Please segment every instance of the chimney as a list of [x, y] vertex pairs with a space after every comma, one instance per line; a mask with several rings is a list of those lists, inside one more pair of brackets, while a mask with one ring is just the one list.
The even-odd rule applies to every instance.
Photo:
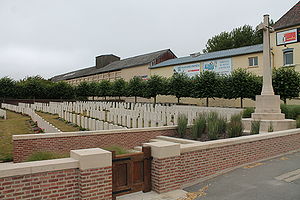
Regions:
[[119, 59], [121, 58], [112, 54], [109, 55], [105, 55], [97, 56], [96, 59], [96, 67], [97, 69], [102, 68], [113, 62], [121, 60]]

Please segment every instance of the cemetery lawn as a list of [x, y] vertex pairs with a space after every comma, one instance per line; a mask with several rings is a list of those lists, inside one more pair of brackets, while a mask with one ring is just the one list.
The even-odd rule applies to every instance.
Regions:
[[50, 123], [63, 132], [75, 132], [80, 131], [80, 129], [79, 127], [75, 127], [70, 124], [68, 124], [65, 122], [58, 119], [59, 117], [58, 115], [54, 115], [36, 111], [36, 113], [42, 117], [42, 118]]
[[32, 134], [34, 133], [29, 123], [30, 117], [19, 114], [14, 112], [9, 111], [5, 111], [7, 112], [7, 120], [0, 118], [0, 162], [8, 161], [12, 161], [13, 156], [12, 153], [13, 149], [12, 140], [12, 135], [23, 134]]

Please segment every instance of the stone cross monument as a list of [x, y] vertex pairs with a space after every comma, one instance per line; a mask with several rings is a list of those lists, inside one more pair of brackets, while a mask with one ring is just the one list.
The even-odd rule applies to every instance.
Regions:
[[269, 15], [264, 15], [263, 23], [260, 24], [259, 27], [263, 32], [263, 85], [261, 95], [257, 95], [255, 105], [256, 106], [255, 113], [252, 113], [251, 119], [243, 119], [244, 127], [245, 125], [245, 130], [250, 130], [252, 121], [261, 121], [261, 131], [267, 131], [271, 125], [274, 131], [295, 128], [296, 126], [295, 120], [289, 120], [285, 119], [285, 115], [281, 113], [280, 104], [280, 96], [274, 94], [272, 83], [272, 74], [271, 59], [270, 36], [270, 32], [273, 32], [273, 28], [269, 26]]

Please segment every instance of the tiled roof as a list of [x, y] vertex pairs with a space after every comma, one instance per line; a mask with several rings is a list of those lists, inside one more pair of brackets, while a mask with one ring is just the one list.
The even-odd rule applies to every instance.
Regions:
[[282, 29], [298, 25], [300, 25], [300, 1], [294, 6], [285, 14], [275, 23], [274, 28], [275, 30]]
[[102, 68], [96, 68], [95, 66], [86, 68], [79, 70], [74, 71], [64, 74], [52, 77], [51, 80], [54, 81], [58, 81], [72, 79], [91, 75], [96, 74], [107, 72], [114, 71], [126, 68], [128, 68], [136, 66], [148, 64], [150, 63], [160, 56], [169, 51], [171, 50], [167, 49], [150, 53], [132, 57], [113, 62]]
[[183, 64], [197, 62], [208, 60], [223, 58], [241, 55], [253, 53], [262, 52], [263, 51], [263, 47], [262, 43], [257, 45], [249, 46], [238, 48], [225, 50], [208, 53], [199, 55], [200, 56], [190, 56], [172, 59], [163, 62], [153, 66], [149, 67], [150, 69], [163, 67], [168, 66]]

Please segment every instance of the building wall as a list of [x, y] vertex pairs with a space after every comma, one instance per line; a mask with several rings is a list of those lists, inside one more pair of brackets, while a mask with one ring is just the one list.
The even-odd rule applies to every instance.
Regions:
[[283, 52], [282, 50], [286, 48], [294, 48], [294, 66], [296, 71], [300, 72], [300, 45], [299, 41], [298, 43], [287, 44], [285, 47], [284, 45], [278, 46], [276, 44], [276, 33], [279, 32], [280, 32], [293, 29], [295, 28], [299, 28], [300, 26], [293, 26], [295, 27], [285, 28], [287, 29], [278, 30], [272, 33], [271, 34], [270, 39], [272, 51], [274, 55], [273, 54], [274, 65], [272, 65], [276, 68], [284, 66], [283, 65]]
[[129, 68], [125, 68], [121, 70], [121, 77], [126, 81], [128, 81], [135, 76], [143, 77], [145, 76], [150, 77], [150, 71], [149, 67], [150, 65], [148, 64], [146, 65], [138, 66]]

